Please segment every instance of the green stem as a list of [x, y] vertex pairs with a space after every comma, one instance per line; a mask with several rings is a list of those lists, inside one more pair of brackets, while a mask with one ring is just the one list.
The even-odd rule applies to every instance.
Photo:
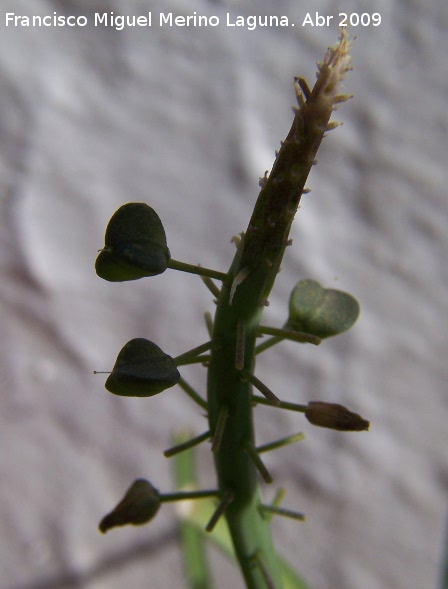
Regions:
[[[276, 493], [270, 505], [273, 507], [280, 507], [281, 504], [283, 500], [285, 493], [285, 492], [284, 488], [280, 487], [281, 488], [277, 489]], [[272, 517], [272, 514], [268, 513], [264, 513], [264, 518], [268, 521], [270, 521]]]
[[265, 326], [259, 326], [259, 333], [273, 336], [259, 344], [256, 348], [256, 355], [287, 339], [301, 343], [310, 343], [318, 346], [321, 342], [321, 338], [317, 336], [296, 331], [284, 328], [276, 328]]
[[168, 268], [185, 272], [197, 275], [204, 277], [214, 278], [225, 282], [229, 282], [229, 275], [212, 269], [205, 268], [201, 266], [194, 265], [171, 259], [168, 264]]
[[[254, 566], [252, 559], [255, 553], [259, 553], [275, 582], [276, 589], [282, 588], [281, 577], [268, 525], [258, 510], [261, 500], [257, 479], [257, 471], [253, 462], [245, 450], [246, 439], [253, 444], [254, 438], [252, 416], [252, 384], [247, 380], [241, 378], [241, 371], [235, 367], [235, 362], [237, 347], [237, 331], [241, 313], [245, 323], [245, 340], [244, 361], [246, 370], [253, 371], [255, 342], [259, 320], [263, 308], [258, 305], [254, 306], [255, 311], [249, 318], [246, 313], [242, 314], [239, 305], [230, 305], [230, 286], [223, 285], [214, 324], [214, 337], [222, 338], [219, 353], [212, 349], [208, 375], [208, 397], [210, 430], [214, 433], [223, 405], [229, 408], [224, 430], [221, 436], [219, 450], [215, 455], [220, 493], [223, 498], [228, 491], [233, 492], [233, 501], [226, 506], [225, 515], [236, 552], [248, 589], [266, 589], [266, 583], [260, 567]], [[236, 291], [234, 300], [243, 284], [241, 284]]]
[[161, 502], [175, 502], [185, 500], [197, 499], [201, 499], [211, 497], [215, 497], [219, 494], [217, 490], [205, 490], [201, 491], [180, 491], [173, 493], [160, 494], [160, 498]]
[[[227, 407], [228, 413], [218, 450], [215, 455], [219, 492], [237, 557], [248, 589], [279, 589], [283, 587], [279, 564], [274, 549], [268, 524], [260, 513], [261, 497], [256, 466], [245, 449], [256, 446], [254, 441], [252, 384], [255, 365], [255, 344], [263, 311], [280, 267], [292, 223], [305, 187], [305, 183], [326, 129], [335, 103], [340, 101], [337, 96], [340, 84], [348, 68], [348, 45], [343, 32], [339, 48], [328, 51], [320, 67], [317, 82], [306, 101], [298, 94], [299, 105], [291, 128], [278, 154], [270, 175], [263, 178], [262, 187], [248, 226], [218, 297], [213, 334], [213, 339], [220, 342], [220, 347], [211, 349], [208, 373], [208, 412], [210, 431], [214, 432], [223, 406]], [[233, 500], [225, 505], [225, 499], [230, 496]]]
[[283, 341], [285, 339], [282, 337], [271, 337], [263, 342], [257, 346], [256, 347], [255, 352], [257, 356], [259, 354], [279, 343]]
[[[212, 589], [212, 583], [209, 566], [205, 549], [203, 534], [194, 524], [185, 520], [180, 520], [179, 525], [179, 531], [182, 548], [187, 583], [188, 589]], [[197, 485], [196, 477], [194, 455], [192, 451], [187, 451], [174, 460], [176, 487], [180, 489]], [[173, 441], [176, 446], [186, 441], [184, 436], [176, 436]]]
[[258, 454], [280, 448], [304, 439], [304, 435], [301, 431], [300, 433], [294, 434], [280, 439], [257, 447], [256, 450]]
[[215, 345], [215, 341], [211, 340], [192, 349], [178, 356], [174, 359], [176, 366], [180, 366], [197, 362], [197, 358], [204, 352], [209, 350]]
[[173, 456], [179, 453], [192, 448], [206, 440], [210, 438], [211, 432], [207, 431], [202, 434], [188, 440], [170, 448], [164, 451], [164, 456], [168, 458]]
[[273, 479], [263, 462], [259, 456], [257, 451], [250, 442], [245, 442], [244, 447], [254, 464], [257, 470], [261, 476], [265, 483], [269, 484], [273, 482]]
[[289, 329], [281, 328], [277, 328], [266, 326], [260, 325], [258, 331], [261, 334], [271, 335], [282, 339], [286, 339], [297, 342], [302, 343], [310, 343], [318, 346], [321, 342], [321, 338], [312, 334], [305, 333]]
[[257, 404], [261, 404], [275, 408], [285, 409], [297, 412], [304, 413], [308, 410], [308, 405], [296, 404], [296, 403], [281, 401], [277, 404], [276, 404], [269, 400], [264, 397], [256, 395], [253, 395], [253, 401], [257, 403]]
[[202, 408], [206, 410], [208, 409], [208, 404], [182, 377], [180, 377], [177, 384], [181, 387], [188, 396]]
[[270, 505], [261, 505], [260, 510], [264, 513], [286, 517], [297, 520], [301, 521], [305, 521], [306, 518], [304, 514], [289, 509], [283, 508], [278, 507]]
[[260, 380], [257, 377], [246, 370], [243, 369], [241, 372], [243, 378], [247, 380], [264, 395], [266, 399], [270, 404], [278, 406], [281, 402], [275, 394]]
[[205, 365], [207, 364], [211, 356], [207, 355], [202, 355], [201, 353], [201, 355], [193, 357], [189, 359], [185, 359], [182, 361], [182, 365], [202, 364]]
[[202, 276], [202, 279], [204, 283], [212, 294], [217, 298], [219, 297], [220, 293], [220, 289], [212, 280], [212, 279], [206, 276]]

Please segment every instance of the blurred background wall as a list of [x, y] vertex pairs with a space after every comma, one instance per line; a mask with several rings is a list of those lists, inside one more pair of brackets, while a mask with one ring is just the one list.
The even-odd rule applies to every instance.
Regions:
[[[282, 399], [305, 403], [316, 399], [343, 403], [372, 421], [370, 433], [344, 434], [314, 428], [298, 416], [259, 407], [256, 412], [259, 443], [298, 431], [306, 433], [306, 441], [265, 457], [276, 483], [287, 488], [286, 504], [307, 514], [306, 524], [275, 520], [273, 526], [277, 549], [304, 574], [312, 589], [408, 589], [437, 586], [446, 519], [448, 475], [447, 316], [447, 97], [448, 7], [444, 0], [304, 1], [127, 0], [3, 0], [0, 12], [0, 528], [0, 587], [7, 589], [100, 589], [183, 587], [183, 569], [177, 542], [174, 509], [167, 505], [149, 527], [116, 530], [103, 537], [97, 531], [98, 520], [114, 505], [134, 478], [145, 476], [164, 493], [172, 490], [171, 464], [162, 455], [174, 430], [188, 426], [200, 434], [205, 422], [197, 407], [177, 388], [149, 400], [116, 398], [103, 389], [104, 378], [92, 370], [110, 370], [121, 347], [132, 337], [147, 337], [173, 357], [207, 340], [203, 311], [213, 311], [212, 297], [198, 278], [173, 271], [134, 283], [112, 284], [99, 280], [92, 267], [109, 217], [125, 201], [147, 201], [162, 218], [173, 258], [226, 271], [235, 250], [230, 238], [245, 229], [258, 192], [258, 178], [272, 165], [275, 150], [290, 127], [294, 74], [315, 80], [315, 64], [338, 38], [338, 12], [381, 14], [381, 26], [351, 26], [353, 66], [344, 88], [355, 97], [335, 114], [345, 124], [325, 139], [292, 231], [294, 246], [289, 248], [263, 322], [278, 326], [286, 320], [288, 296], [296, 281], [306, 277], [353, 293], [361, 303], [363, 313], [353, 330], [315, 348], [286, 342], [259, 358], [257, 373]], [[17, 15], [87, 16], [86, 27], [30, 27], [6, 25], [7, 12]], [[227, 12], [232, 23], [238, 15], [285, 15], [295, 27], [250, 29], [225, 26]], [[159, 12], [186, 16], [195, 13], [220, 18], [220, 27], [159, 27]], [[94, 13], [144, 15], [152, 11], [152, 27], [93, 26]], [[240, 574], [212, 551], [219, 587], [241, 586]], [[203, 485], [215, 484], [209, 447], [198, 450]], [[335, 16], [328, 27], [300, 26], [308, 12]], [[181, 373], [204, 394], [204, 372], [194, 368]], [[266, 488], [268, 501], [276, 489]]]

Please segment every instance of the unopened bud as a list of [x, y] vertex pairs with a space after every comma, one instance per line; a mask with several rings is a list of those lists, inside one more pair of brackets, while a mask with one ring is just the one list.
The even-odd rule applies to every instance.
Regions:
[[307, 409], [304, 416], [314, 425], [341, 431], [364, 431], [369, 429], [370, 423], [359, 415], [350, 411], [342, 405], [317, 401], [308, 403]]
[[147, 480], [141, 479], [137, 479], [130, 487], [121, 501], [110, 513], [103, 518], [99, 525], [99, 529], [103, 533], [114, 527], [130, 524], [135, 525], [141, 525], [150, 521], [156, 514], [160, 506], [161, 501], [159, 493]]

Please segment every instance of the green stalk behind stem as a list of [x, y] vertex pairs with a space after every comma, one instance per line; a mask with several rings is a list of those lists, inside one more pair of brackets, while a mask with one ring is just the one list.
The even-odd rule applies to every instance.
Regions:
[[[211, 350], [208, 374], [208, 401], [210, 432], [214, 432], [220, 414], [226, 410], [228, 414], [219, 447], [215, 454], [219, 490], [222, 499], [232, 493], [234, 499], [224, 511], [236, 552], [248, 589], [281, 589], [282, 583], [279, 565], [272, 542], [267, 520], [260, 514], [261, 497], [255, 465], [244, 449], [248, 443], [255, 445], [252, 409], [252, 385], [242, 377], [242, 372], [253, 372], [255, 365], [255, 346], [257, 333], [266, 300], [274, 283], [288, 240], [289, 232], [309, 173], [335, 104], [348, 97], [337, 95], [349, 63], [347, 36], [343, 32], [337, 49], [329, 49], [319, 69], [318, 79], [306, 102], [296, 87], [300, 107], [296, 112], [292, 127], [278, 154], [270, 175], [261, 180], [262, 187], [249, 224], [228, 274], [233, 282], [224, 283], [219, 297], [214, 325], [213, 339], [219, 345]], [[240, 349], [241, 333], [244, 333], [243, 350]]]
[[[186, 577], [188, 589], [212, 589], [212, 582], [205, 547], [205, 540], [202, 533], [190, 522], [185, 519], [180, 519], [179, 526], [180, 539], [183, 549]], [[191, 450], [182, 453], [181, 458], [177, 457], [174, 463], [176, 486], [181, 492], [196, 485], [194, 455]], [[173, 443], [177, 445], [184, 443], [190, 439], [191, 435], [185, 435], [179, 434], [173, 438]]]

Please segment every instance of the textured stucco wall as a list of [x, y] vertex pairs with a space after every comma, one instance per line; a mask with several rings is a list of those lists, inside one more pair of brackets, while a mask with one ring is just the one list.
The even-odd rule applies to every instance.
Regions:
[[[370, 433], [342, 434], [313, 428], [296, 414], [257, 408], [257, 428], [259, 443], [303, 429], [306, 441], [265, 457], [277, 483], [288, 489], [286, 504], [308, 514], [306, 524], [274, 521], [277, 548], [306, 576], [312, 589], [414, 589], [437, 586], [447, 503], [447, 340], [448, 236], [446, 147], [448, 126], [446, 62], [448, 10], [445, 0], [316, 1], [126, 1], [125, 14], [154, 14], [152, 28], [46, 27], [5, 26], [5, 15], [87, 15], [92, 24], [94, 12], [121, 12], [119, 0], [4, 0], [0, 8], [0, 465], [0, 587], [10, 589], [183, 587], [181, 561], [175, 538], [174, 511], [168, 506], [148, 528], [116, 530], [101, 538], [96, 525], [135, 477], [146, 476], [162, 491], [171, 491], [170, 464], [162, 455], [173, 429], [189, 425], [201, 433], [205, 421], [196, 407], [176, 388], [150, 400], [114, 398], [103, 389], [103, 378], [91, 372], [110, 369], [121, 346], [132, 337], [149, 337], [174, 357], [207, 339], [202, 313], [213, 308], [210, 294], [196, 277], [170, 272], [151, 280], [112, 285], [97, 278], [92, 267], [111, 213], [125, 201], [146, 201], [163, 219], [173, 258], [226, 270], [235, 249], [229, 238], [245, 229], [258, 189], [258, 178], [272, 165], [274, 150], [290, 127], [294, 74], [314, 80], [315, 63], [338, 37], [337, 12], [380, 12], [382, 25], [352, 28], [354, 68], [345, 87], [356, 96], [336, 113], [345, 124], [326, 138], [293, 229], [294, 246], [289, 248], [264, 321], [274, 326], [284, 322], [288, 295], [297, 279], [308, 277], [352, 292], [361, 302], [363, 312], [355, 329], [316, 348], [285, 343], [259, 359], [257, 372], [281, 398], [303, 402], [319, 399], [344, 403], [371, 420]], [[286, 14], [296, 27], [249, 30], [225, 27], [226, 12], [232, 16]], [[158, 12], [220, 16], [223, 25], [213, 28], [157, 26]], [[240, 575], [213, 553], [220, 588], [241, 586]], [[330, 27], [300, 27], [309, 10], [335, 16]], [[203, 484], [214, 484], [207, 446], [198, 451]], [[203, 392], [203, 372], [193, 369], [184, 375]]]

